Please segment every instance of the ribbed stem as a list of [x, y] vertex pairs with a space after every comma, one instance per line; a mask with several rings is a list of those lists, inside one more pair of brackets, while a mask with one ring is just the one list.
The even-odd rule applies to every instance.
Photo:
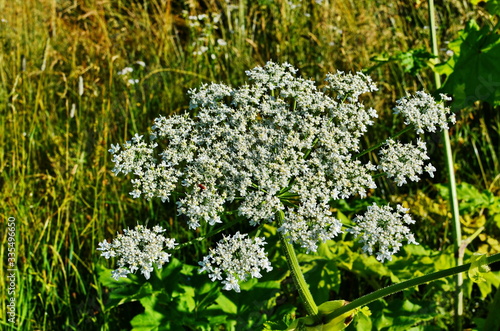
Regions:
[[[374, 301], [412, 287], [420, 285], [446, 277], [461, 273], [466, 271], [471, 267], [471, 263], [443, 270], [406, 281], [386, 287], [359, 298], [327, 315], [325, 319], [326, 323], [343, 314], [366, 305]], [[491, 264], [500, 260], [500, 253], [491, 256], [486, 259], [486, 264]]]
[[[309, 316], [318, 321], [318, 308], [314, 300], [300, 268], [296, 254], [292, 244], [282, 235], [280, 235], [280, 239], [284, 249], [286, 259], [293, 279], [299, 293], [299, 295], [304, 305], [308, 315]], [[284, 215], [283, 211], [277, 211], [277, 218], [280, 225], [284, 219]]]
[[[460, 250], [462, 242], [461, 225], [459, 217], [459, 208], [454, 170], [454, 165], [450, 140], [448, 131], [443, 129], [443, 139], [445, 150], [448, 180], [449, 190], [449, 195], [452, 218], [453, 241], [456, 260], [456, 266], [461, 266], [463, 263], [463, 250]], [[455, 280], [456, 286], [454, 310], [455, 328], [457, 330], [462, 330], [463, 300], [463, 289], [462, 291], [463, 280], [462, 273], [457, 273]], [[435, 12], [434, 1], [432, 0], [428, 0], [430, 28], [431, 34], [432, 53], [436, 56], [438, 55], [438, 48], [436, 34]], [[435, 71], [434, 73], [436, 88], [438, 90], [441, 86], [440, 74]]]

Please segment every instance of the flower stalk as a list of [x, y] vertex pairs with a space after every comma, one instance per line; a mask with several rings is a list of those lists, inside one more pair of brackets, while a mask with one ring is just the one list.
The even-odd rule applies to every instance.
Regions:
[[[356, 155], [355, 154], [355, 158], [358, 158], [375, 150], [385, 145], [387, 140], [383, 140], [377, 144], [363, 151]], [[396, 138], [401, 135], [414, 129], [414, 125], [407, 125], [407, 126], [389, 138], [387, 139], [392, 139]]]
[[[456, 258], [456, 266], [461, 266], [463, 263], [463, 254], [460, 250], [462, 242], [461, 225], [459, 215], [459, 208], [454, 169], [454, 165], [449, 134], [448, 130], [443, 130], [442, 134], [445, 150], [446, 163], [448, 179], [450, 205], [452, 217], [452, 224], [454, 251]], [[454, 313], [455, 319], [455, 329], [460, 330], [462, 329], [463, 302], [463, 289], [462, 291], [463, 279], [462, 274], [458, 273], [455, 278], [456, 288]], [[437, 56], [438, 52], [438, 49], [436, 33], [435, 12], [434, 1], [430, 0], [428, 1], [432, 51], [433, 55]], [[439, 74], [435, 70], [434, 75], [436, 87], [438, 90], [441, 86], [441, 80]]]
[[[348, 312], [356, 309], [382, 298], [415, 286], [421, 285], [433, 281], [450, 276], [460, 274], [468, 270], [473, 264], [469, 263], [422, 276], [399, 283], [391, 285], [361, 297], [327, 315], [325, 319], [326, 323]], [[485, 259], [485, 264], [489, 265], [500, 260], [500, 252]]]
[[[280, 240], [283, 246], [286, 259], [293, 279], [299, 293], [299, 295], [302, 300], [308, 315], [309, 316], [316, 320], [318, 319], [318, 308], [314, 300], [300, 268], [296, 254], [292, 244], [287, 240], [283, 234], [280, 235]], [[280, 223], [284, 220], [284, 213], [281, 211], [277, 211], [277, 218]]]

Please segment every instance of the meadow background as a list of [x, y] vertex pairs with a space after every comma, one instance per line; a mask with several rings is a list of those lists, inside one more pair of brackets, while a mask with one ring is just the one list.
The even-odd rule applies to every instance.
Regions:
[[[0, 254], [5, 265], [7, 235], [4, 226], [8, 217], [15, 217], [19, 274], [17, 293], [18, 330], [130, 330], [130, 320], [145, 309], [137, 302], [109, 306], [110, 289], [99, 280], [99, 269], [111, 265], [96, 252], [98, 242], [112, 237], [124, 228], [146, 223], [167, 225], [171, 236], [184, 241], [194, 237], [178, 219], [172, 205], [131, 199], [128, 181], [111, 175], [110, 144], [127, 141], [137, 132], [147, 132], [155, 117], [188, 110], [187, 91], [211, 80], [235, 86], [245, 82], [245, 71], [270, 60], [294, 64], [303, 76], [321, 83], [327, 72], [368, 70], [381, 89], [369, 100], [384, 119], [366, 140], [367, 145], [401, 125], [389, 113], [396, 99], [418, 89], [435, 90], [430, 51], [428, 10], [426, 1], [269, 0], [241, 1], [191, 0], [0, 0], [0, 211], [2, 219]], [[420, 221], [414, 231], [421, 247], [408, 249], [386, 266], [360, 254], [359, 246], [348, 237], [336, 247], [337, 264], [328, 266], [326, 260], [302, 258], [309, 280], [318, 290], [312, 294], [321, 301], [336, 298], [350, 300], [370, 291], [417, 274], [454, 265], [446, 188], [425, 180], [402, 190], [380, 179], [376, 201], [405, 202]], [[491, 254], [500, 252], [500, 178], [499, 173], [500, 119], [498, 107], [478, 102], [457, 112], [458, 124], [450, 131], [459, 190], [464, 238], [485, 227], [468, 247], [466, 257], [475, 252]], [[370, 306], [374, 313], [372, 329], [381, 329], [393, 325], [440, 330], [452, 323], [453, 281], [449, 279], [408, 291]], [[263, 299], [256, 315], [234, 296], [235, 312], [220, 310], [225, 317], [210, 326], [217, 330], [257, 328], [267, 319], [280, 320], [289, 314], [303, 314], [287, 277], [276, 277], [271, 299]], [[471, 18], [484, 25], [493, 19], [481, 4], [455, 0], [436, 2], [440, 63], [452, 56], [447, 46]], [[478, 329], [493, 319], [491, 312], [500, 306], [500, 273], [493, 272], [482, 286], [466, 281], [464, 327]], [[440, 135], [426, 137], [438, 173], [434, 182], [445, 184], [446, 178]], [[210, 242], [189, 247], [176, 257], [181, 264], [194, 265]], [[349, 219], [366, 205], [347, 200], [338, 212]], [[2, 299], [0, 328], [7, 330], [6, 301]], [[6, 268], [0, 270], [0, 293], [6, 294]], [[196, 317], [191, 317], [189, 329], [198, 329]]]

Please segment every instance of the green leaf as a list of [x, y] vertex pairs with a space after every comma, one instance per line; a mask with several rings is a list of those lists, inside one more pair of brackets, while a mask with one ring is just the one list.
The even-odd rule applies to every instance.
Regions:
[[409, 74], [414, 75], [418, 74], [423, 68], [427, 68], [431, 65], [430, 60], [436, 57], [424, 48], [415, 49], [404, 52], [397, 52], [393, 55], [389, 55], [385, 53], [377, 55], [371, 58], [371, 60], [379, 63], [374, 66], [368, 69], [366, 73], [369, 73], [382, 65], [391, 62], [395, 62], [400, 64], [404, 72]]
[[[352, 321], [359, 309], [347, 312], [342, 315], [324, 323], [319, 323], [311, 316], [302, 317], [291, 322], [286, 330], [289, 331], [337, 331], [344, 330]], [[335, 300], [326, 302], [318, 306], [318, 314], [319, 320], [324, 320], [327, 316], [348, 303], [346, 300]]]
[[337, 266], [336, 260], [325, 260], [321, 260], [311, 261], [314, 268], [305, 274], [306, 279], [314, 299], [317, 304], [320, 304], [328, 300], [330, 295], [331, 291], [338, 293], [341, 283], [341, 273]]
[[461, 210], [468, 209], [466, 210], [471, 211], [476, 210], [482, 208], [487, 208], [493, 205], [500, 203], [500, 201], [496, 201], [494, 194], [486, 190], [481, 192], [471, 184], [462, 183], [457, 186], [457, 193], [460, 200], [463, 200], [460, 207]]
[[[472, 185], [467, 183], [460, 183], [456, 188], [458, 197], [460, 201], [460, 211], [470, 213], [478, 210], [482, 208], [489, 208], [492, 215], [495, 215], [497, 211], [500, 212], [500, 208], [496, 208], [500, 205], [500, 198], [495, 196], [493, 193], [487, 190], [480, 191]], [[443, 185], [436, 185], [436, 187], [439, 191], [439, 194], [445, 199], [449, 199], [449, 191], [447, 186]]]
[[119, 280], [115, 280], [112, 276], [113, 269], [106, 268], [99, 265], [97, 268], [98, 277], [100, 284], [111, 289], [118, 288], [122, 287], [127, 284], [133, 284], [137, 283], [137, 275], [131, 274], [126, 278], [120, 278]]
[[354, 261], [353, 264], [352, 270], [360, 276], [364, 278], [369, 283], [376, 288], [382, 287], [381, 286], [380, 280], [382, 276], [390, 277], [391, 281], [395, 283], [400, 281], [400, 279], [384, 264], [380, 262], [373, 256], [368, 256], [364, 254], [359, 254]]
[[471, 266], [468, 271], [468, 275], [471, 280], [476, 283], [480, 283], [485, 281], [483, 274], [489, 272], [490, 270], [486, 260], [487, 256], [483, 254], [481, 254], [475, 253], [471, 258]]
[[384, 330], [389, 326], [389, 330], [400, 331], [406, 331], [413, 326], [420, 325], [425, 321], [436, 319], [436, 304], [429, 301], [420, 301], [400, 300], [396, 299], [386, 304], [383, 300], [370, 304], [371, 308], [374, 313], [372, 319], [373, 325], [376, 330]]
[[140, 301], [143, 306], [145, 310], [142, 314], [136, 315], [130, 322], [133, 328], [132, 331], [169, 330], [166, 321], [166, 311], [162, 311], [158, 309], [159, 304], [161, 301], [157, 295], [152, 295], [142, 298]]
[[450, 43], [449, 47], [455, 54], [449, 61], [439, 66], [436, 71], [443, 74], [449, 74], [443, 86], [439, 92], [452, 95], [454, 100], [452, 106], [456, 110], [460, 109], [473, 104], [476, 100], [485, 101], [494, 106], [500, 105], [500, 60], [500, 36], [493, 31], [487, 26], [480, 28], [474, 20], [470, 20], [465, 29], [460, 32], [458, 39]]
[[266, 321], [264, 324], [264, 331], [281, 331], [288, 330], [290, 324], [290, 326], [297, 322], [293, 318], [295, 314], [285, 314], [282, 319], [283, 320], [277, 321]]
[[490, 0], [488, 1], [487, 2], [486, 7], [485, 7], [488, 12], [493, 15], [500, 15], [500, 1], [498, 0]]
[[488, 313], [484, 327], [484, 330], [500, 330], [500, 320], [498, 317], [498, 312], [500, 312], [500, 289], [497, 289], [494, 299], [489, 308], [489, 313]]
[[237, 314], [238, 310], [238, 309], [237, 305], [226, 296], [224, 294], [220, 294], [216, 301], [216, 302], [221, 308], [224, 312], [231, 314]]
[[[358, 313], [355, 317], [352, 324], [351, 325], [351, 329], [353, 326], [355, 330], [363, 331], [368, 330], [372, 330], [372, 321], [370, 317], [365, 313]], [[369, 311], [369, 307], [364, 307], [359, 311], [362, 312], [366, 309]]]
[[[331, 331], [341, 330], [345, 329], [352, 321], [355, 316], [359, 310], [357, 309], [354, 311], [349, 311], [340, 316], [337, 317], [330, 321], [315, 328], [310, 330], [333, 330]], [[336, 310], [347, 304], [348, 302], [344, 300], [327, 301], [319, 306], [318, 307], [318, 311], [320, 316], [325, 316], [332, 313]]]
[[152, 285], [146, 282], [141, 284], [136, 283], [126, 284], [121, 287], [113, 289], [110, 294], [108, 302], [106, 304], [106, 308], [113, 308], [128, 302], [136, 301], [149, 296], [153, 293]]

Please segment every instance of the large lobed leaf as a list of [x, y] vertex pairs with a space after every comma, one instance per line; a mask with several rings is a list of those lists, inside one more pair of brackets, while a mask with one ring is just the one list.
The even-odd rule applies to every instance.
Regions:
[[476, 101], [485, 101], [494, 106], [500, 105], [500, 36], [494, 31], [487, 26], [480, 28], [474, 20], [470, 20], [467, 25], [466, 28], [459, 33], [459, 38], [449, 44], [449, 48], [455, 53], [447, 62], [435, 68], [439, 73], [447, 75], [447, 79], [440, 91], [453, 96], [453, 108], [457, 110], [471, 105]]

